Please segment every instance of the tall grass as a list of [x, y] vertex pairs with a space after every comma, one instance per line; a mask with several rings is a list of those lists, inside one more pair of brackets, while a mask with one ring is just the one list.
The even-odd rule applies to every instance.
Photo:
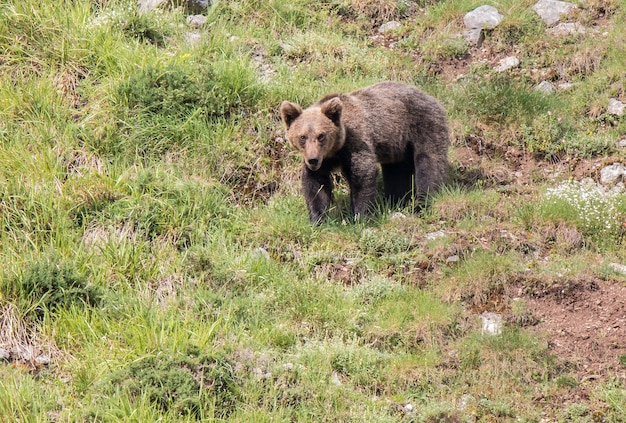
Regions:
[[[485, 65], [473, 67], [459, 81], [437, 69], [476, 52], [464, 43], [448, 39], [464, 13], [479, 5], [475, 2], [418, 2], [419, 10], [405, 2], [276, 0], [215, 2], [206, 12], [206, 26], [191, 29], [183, 7], [164, 7], [142, 14], [130, 0], [40, 2], [7, 0], [0, 5], [0, 255], [0, 308], [3, 327], [21, 328], [20, 336], [6, 329], [0, 339], [0, 420], [15, 421], [466, 421], [588, 417], [601, 401], [608, 419], [624, 420], [622, 381], [590, 382], [594, 401], [564, 409], [559, 398], [567, 394], [571, 377], [529, 328], [508, 324], [500, 338], [482, 336], [475, 311], [489, 306], [521, 271], [557, 272], [560, 265], [606, 275], [602, 262], [623, 260], [623, 195], [615, 195], [615, 204], [598, 200], [594, 214], [579, 209], [582, 201], [546, 196], [549, 187], [495, 187], [480, 176], [464, 182], [461, 168], [451, 171], [455, 180], [419, 214], [380, 203], [372, 221], [356, 221], [347, 215], [347, 185], [338, 181], [337, 200], [328, 223], [311, 227], [299, 189], [300, 158], [287, 144], [276, 107], [285, 99], [308, 105], [328, 92], [345, 92], [388, 78], [417, 84], [446, 104], [453, 132], [451, 152], [465, 148], [470, 133], [484, 141], [491, 155], [479, 160], [502, 160], [510, 148], [545, 158], [594, 158], [618, 152], [611, 140], [624, 134], [624, 120], [602, 114], [603, 99], [623, 95], [623, 8], [615, 6], [605, 20], [610, 46], [598, 35], [575, 49], [567, 38], [545, 49], [542, 24], [527, 11], [531, 2], [502, 2], [507, 21], [486, 40], [499, 54], [516, 46], [527, 53], [522, 66], [561, 63], [561, 72], [579, 84], [572, 90], [548, 97], [533, 90], [533, 74], [496, 75]], [[382, 43], [375, 29], [386, 19], [401, 19], [403, 28]], [[37, 361], [16, 346], [50, 353]], [[199, 33], [200, 44], [187, 42], [190, 30]], [[614, 216], [610, 228], [601, 225], [600, 216]], [[587, 266], [571, 267], [567, 262], [581, 259]], [[544, 402], [536, 402], [537, 392], [547, 392]], [[599, 54], [580, 55], [597, 47]]]

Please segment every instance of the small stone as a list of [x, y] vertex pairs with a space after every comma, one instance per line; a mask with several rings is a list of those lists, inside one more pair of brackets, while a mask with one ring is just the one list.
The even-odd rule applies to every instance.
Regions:
[[340, 386], [342, 383], [340, 379], [338, 374], [335, 372], [333, 372], [331, 376], [331, 382], [333, 385]]
[[499, 13], [495, 7], [487, 5], [483, 5], [467, 13], [464, 17], [464, 23], [467, 28], [473, 29], [477, 28], [486, 29], [492, 29], [499, 25], [503, 19], [503, 15]]
[[7, 360], [9, 360], [11, 355], [9, 350], [2, 348], [0, 348], [0, 359]]
[[622, 139], [617, 142], [617, 146], [620, 148], [626, 148], [626, 138], [624, 138]]
[[485, 38], [484, 32], [483, 32], [482, 28], [474, 28], [466, 30], [459, 35], [464, 38], [469, 44], [477, 47], [481, 46]]
[[406, 219], [407, 216], [404, 214], [400, 212], [395, 212], [391, 214], [390, 219], [390, 220], [394, 221], [399, 220]]
[[567, 15], [573, 10], [577, 8], [577, 6], [571, 3], [557, 0], [540, 0], [533, 6], [533, 10], [540, 16], [547, 25], [551, 26], [560, 21], [563, 17]]
[[433, 240], [438, 238], [445, 237], [445, 232], [441, 230], [433, 232], [431, 232], [426, 234], [425, 236], [427, 240]]
[[609, 266], [613, 271], [626, 275], [626, 265], [624, 265], [617, 263], [610, 263]]
[[535, 91], [536, 90], [545, 94], [550, 94], [554, 92], [555, 90], [555, 85], [548, 81], [543, 81], [535, 87]]
[[459, 256], [457, 255], [453, 255], [448, 257], [447, 256], [446, 263], [454, 263], [459, 262]]
[[503, 320], [501, 315], [495, 313], [489, 312], [484, 312], [479, 316], [482, 321], [482, 330], [483, 334], [486, 334], [491, 336], [498, 335], [502, 333]]
[[614, 163], [601, 169], [600, 174], [600, 183], [604, 185], [612, 185], [616, 183], [621, 181], [626, 175], [626, 168], [623, 164], [619, 163]]
[[35, 362], [40, 365], [46, 365], [50, 364], [51, 360], [51, 359], [50, 355], [46, 354], [40, 354], [42, 355], [38, 355], [35, 359]]
[[268, 252], [265, 248], [261, 247], [257, 247], [259, 248], [254, 249], [251, 254], [252, 258], [257, 259], [259, 259], [270, 260], [270, 256]]
[[546, 31], [547, 34], [554, 37], [560, 37], [569, 35], [580, 34], [584, 34], [588, 31], [586, 28], [578, 23], [567, 22], [565, 23], [561, 23], [551, 28], [548, 28]]
[[626, 104], [625, 104], [618, 100], [614, 98], [610, 98], [609, 101], [609, 105], [607, 111], [608, 114], [616, 116], [623, 116], [625, 112]]
[[410, 413], [412, 413], [414, 410], [414, 406], [410, 403], [408, 403], [403, 407], [405, 412]]
[[142, 13], [147, 13], [164, 3], [165, 3], [166, 0], [139, 0], [139, 12]]
[[194, 46], [199, 45], [201, 42], [202, 37], [200, 33], [194, 32], [186, 32], [184, 35], [185, 40], [189, 45]]
[[575, 85], [575, 84], [568, 82], [562, 82], [557, 84], [557, 88], [562, 91], [566, 91], [574, 87]]
[[206, 16], [202, 15], [189, 15], [186, 20], [188, 25], [199, 28], [205, 25], [208, 19]]
[[499, 63], [494, 69], [497, 72], [504, 72], [511, 69], [516, 68], [520, 65], [520, 60], [513, 56], [509, 56], [511, 57], [507, 57], [500, 60]]
[[383, 24], [379, 27], [378, 32], [382, 34], [386, 33], [387, 32], [394, 31], [398, 29], [402, 26], [400, 22], [396, 21], [390, 21], [388, 22]]

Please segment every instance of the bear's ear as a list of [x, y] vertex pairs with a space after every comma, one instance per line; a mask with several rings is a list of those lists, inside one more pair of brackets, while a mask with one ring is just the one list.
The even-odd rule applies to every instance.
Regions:
[[341, 99], [338, 97], [333, 97], [321, 106], [321, 112], [333, 122], [336, 126], [340, 125], [341, 116], [343, 105]]
[[283, 101], [280, 106], [280, 110], [282, 117], [287, 129], [291, 126], [291, 125], [302, 113], [301, 107], [296, 104], [287, 101]]

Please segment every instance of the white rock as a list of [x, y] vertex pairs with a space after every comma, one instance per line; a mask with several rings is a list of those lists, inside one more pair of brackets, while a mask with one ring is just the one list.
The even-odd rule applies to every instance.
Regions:
[[497, 72], [504, 72], [511, 69], [518, 67], [520, 64], [520, 60], [513, 56], [509, 56], [511, 57], [507, 57], [500, 60], [499, 63], [494, 69]]
[[609, 105], [607, 111], [608, 114], [616, 116], [623, 116], [625, 112], [626, 104], [625, 104], [618, 100], [614, 98], [610, 98], [609, 101]]
[[604, 185], [612, 185], [618, 182], [623, 179], [626, 175], [626, 166], [620, 163], [614, 163], [601, 169], [600, 174], [600, 183]]
[[503, 320], [501, 315], [495, 313], [489, 312], [484, 312], [479, 316], [482, 321], [482, 333], [493, 336], [498, 335], [502, 333]]
[[445, 232], [441, 230], [433, 232], [431, 232], [426, 234], [425, 237], [428, 240], [433, 240], [438, 238], [445, 237]]
[[618, 273], [625, 274], [626, 276], [626, 265], [624, 265], [617, 263], [610, 263], [609, 266], [612, 270]]
[[391, 220], [393, 221], [406, 219], [407, 216], [404, 214], [400, 212], [395, 212], [391, 214], [390, 219]]
[[139, 11], [142, 13], [147, 13], [151, 11], [153, 9], [164, 3], [165, 3], [166, 0], [139, 0]]
[[555, 85], [548, 81], [543, 81], [535, 87], [535, 91], [536, 90], [545, 94], [550, 94], [554, 92], [555, 90]]
[[471, 28], [459, 34], [462, 37], [471, 45], [475, 46], [480, 47], [485, 37], [482, 28]]
[[188, 44], [192, 46], [196, 46], [200, 44], [202, 39], [202, 37], [200, 33], [196, 32], [186, 32], [184, 35], [185, 40]]
[[189, 15], [186, 20], [188, 25], [192, 26], [193, 27], [201, 27], [205, 25], [208, 19], [206, 16], [202, 15]]
[[397, 21], [391, 21], [381, 25], [378, 30], [378, 32], [382, 34], [388, 32], [396, 30], [400, 28], [401, 27], [401, 23]]
[[495, 7], [487, 5], [483, 5], [467, 13], [464, 17], [464, 23], [467, 28], [471, 28], [492, 29], [499, 25], [503, 18], [503, 15], [499, 13]]
[[565, 23], [560, 23], [554, 27], [546, 29], [546, 33], [554, 37], [558, 37], [576, 34], [584, 34], [588, 31], [584, 26], [578, 23], [567, 22]]
[[562, 82], [557, 84], [557, 88], [562, 91], [566, 91], [570, 89], [575, 86], [575, 84], [568, 82]]
[[447, 257], [446, 262], [447, 263], [455, 263], [460, 261], [458, 260], [460, 260], [458, 255], [454, 255]]
[[624, 138], [622, 139], [617, 142], [617, 146], [620, 148], [626, 148], [626, 138]]
[[565, 16], [569, 14], [572, 10], [577, 8], [577, 6], [571, 3], [557, 0], [539, 0], [533, 7], [533, 9], [543, 20], [547, 25], [552, 26], [561, 20]]

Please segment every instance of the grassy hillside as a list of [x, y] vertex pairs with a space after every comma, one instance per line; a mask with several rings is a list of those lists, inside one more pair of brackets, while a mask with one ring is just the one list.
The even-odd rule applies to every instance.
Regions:
[[[503, 0], [494, 4], [505, 17], [477, 49], [459, 37], [465, 13], [484, 3], [477, 1], [310, 0], [214, 1], [201, 28], [190, 25], [182, 8], [161, 8], [141, 15], [134, 1], [118, 0], [0, 1], [0, 293], [0, 421], [43, 422], [255, 421], [362, 422], [626, 421], [626, 276], [617, 265], [625, 263], [626, 193], [596, 186], [603, 166], [626, 161], [618, 140], [626, 138], [626, 119], [606, 113], [610, 97], [626, 101], [626, 9], [621, 2], [589, 0], [569, 17], [589, 29], [586, 33], [554, 37], [532, 9], [535, 0]], [[307, 105], [329, 92], [345, 92], [388, 79], [412, 83], [438, 98], [448, 111], [452, 134], [450, 183], [420, 215], [380, 204], [372, 221], [354, 222], [348, 214], [348, 188], [342, 183], [328, 223], [312, 227], [299, 188], [300, 158], [285, 141], [277, 107], [285, 99]], [[550, 318], [572, 311], [580, 318], [592, 306], [599, 313], [571, 327], [591, 330], [580, 338]], [[501, 335], [485, 334], [479, 314], [495, 312], [505, 320]], [[499, 60], [514, 54], [522, 65], [502, 74], [492, 70]], [[543, 80], [572, 86], [547, 94], [534, 89]], [[377, 27], [393, 19], [402, 26], [381, 35]], [[600, 326], [599, 312], [614, 311]]]

